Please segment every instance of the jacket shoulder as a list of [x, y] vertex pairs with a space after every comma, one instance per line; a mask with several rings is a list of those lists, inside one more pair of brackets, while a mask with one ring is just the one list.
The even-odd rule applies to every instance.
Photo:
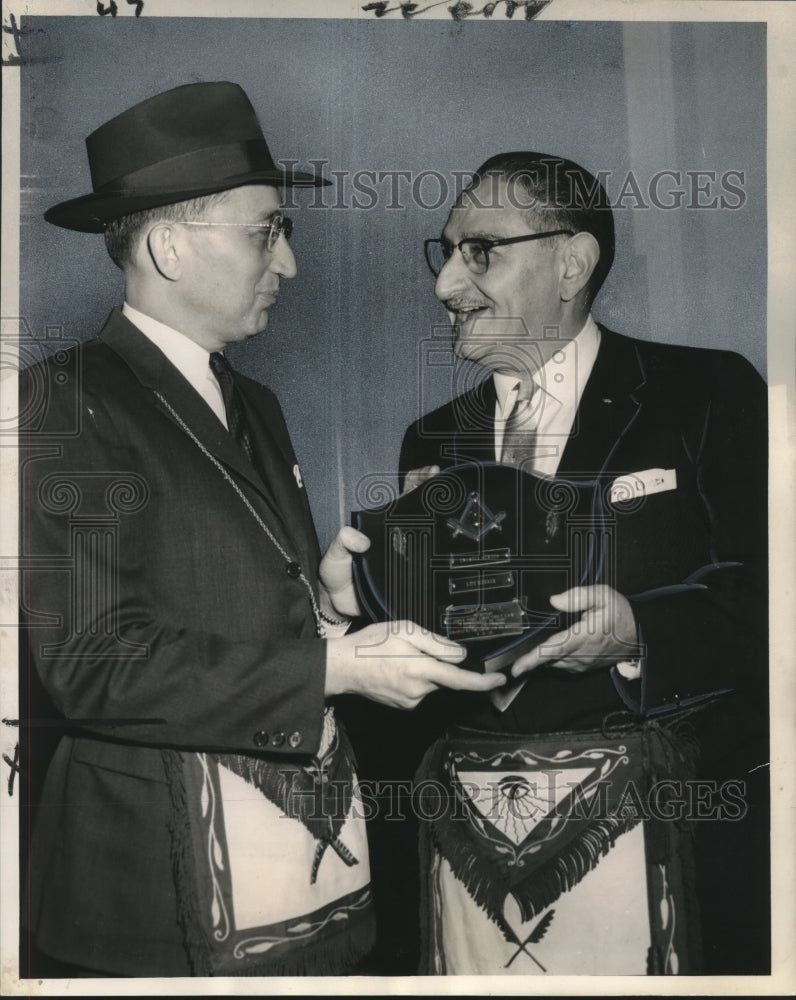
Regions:
[[664, 386], [675, 384], [681, 389], [687, 387], [700, 393], [719, 387], [727, 388], [737, 385], [758, 390], [766, 385], [758, 371], [743, 355], [736, 351], [654, 341], [623, 335], [601, 326], [601, 331], [609, 350], [634, 351], [640, 367], [648, 383]]
[[70, 428], [77, 428], [79, 409], [88, 397], [102, 395], [107, 389], [107, 384], [114, 368], [121, 366], [113, 351], [96, 338], [62, 350], [58, 350], [20, 370], [18, 377], [18, 399], [19, 427], [21, 433], [70, 433]]

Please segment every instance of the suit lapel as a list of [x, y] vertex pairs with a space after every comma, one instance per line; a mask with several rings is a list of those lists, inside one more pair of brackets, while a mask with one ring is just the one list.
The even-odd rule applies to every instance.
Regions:
[[[262, 400], [254, 400], [250, 386], [243, 380], [237, 380], [240, 396], [251, 434], [253, 446], [263, 472], [268, 488], [278, 512], [293, 512], [304, 499], [299, 492], [294, 472], [295, 461], [289, 441], [284, 433], [281, 412], [275, 405], [271, 413], [263, 407]], [[292, 528], [295, 545], [301, 549], [301, 565], [314, 573], [314, 567], [309, 565], [311, 554], [315, 549], [315, 539], [305, 531], [298, 531], [298, 525], [304, 521], [297, 517], [292, 517], [285, 529]]]
[[457, 464], [469, 461], [490, 462], [495, 461], [495, 419], [496, 393], [493, 379], [489, 377], [453, 402], [457, 433], [454, 439], [452, 461]]
[[572, 431], [569, 437], [557, 471], [558, 476], [586, 475], [594, 476], [609, 468], [613, 453], [627, 430], [636, 419], [643, 403], [645, 376], [634, 345], [630, 340], [601, 327], [601, 341], [596, 360], [580, 401]]
[[[154, 405], [170, 420], [180, 427], [180, 422], [169, 407], [177, 414], [204, 448], [233, 474], [233, 478], [243, 479], [265, 501], [260, 511], [269, 528], [288, 551], [296, 547], [286, 528], [280, 510], [275, 507], [274, 499], [246, 455], [198, 393], [157, 347], [118, 310], [114, 310], [99, 338], [124, 361], [144, 388], [150, 391]], [[263, 437], [258, 433], [258, 443]], [[166, 406], [158, 394], [166, 400]]]

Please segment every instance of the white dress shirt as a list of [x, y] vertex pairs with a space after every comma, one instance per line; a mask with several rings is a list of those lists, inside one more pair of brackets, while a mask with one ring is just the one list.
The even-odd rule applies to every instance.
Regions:
[[221, 422], [227, 428], [226, 413], [222, 394], [217, 381], [209, 366], [210, 352], [182, 333], [139, 311], [125, 302], [122, 311], [126, 318], [136, 326], [168, 359], [207, 403]]
[[[545, 476], [554, 476], [573, 426], [582, 394], [594, 364], [600, 344], [600, 332], [591, 314], [576, 338], [564, 343], [541, 368], [533, 374], [533, 390], [531, 398], [531, 419], [536, 432], [537, 446], [532, 472]], [[520, 381], [516, 376], [494, 372], [493, 377], [497, 398], [495, 414], [495, 459], [501, 461], [505, 423], [512, 411], [520, 390]]]

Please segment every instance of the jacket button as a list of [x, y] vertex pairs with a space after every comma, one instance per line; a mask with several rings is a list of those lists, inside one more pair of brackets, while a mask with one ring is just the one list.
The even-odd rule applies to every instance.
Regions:
[[293, 561], [287, 563], [286, 571], [290, 577], [296, 579], [301, 575], [301, 568], [299, 564]]
[[290, 734], [288, 741], [291, 748], [296, 748], [300, 746], [302, 742], [302, 736], [300, 732], [297, 731]]
[[269, 740], [268, 732], [263, 731], [259, 731], [254, 734], [253, 739], [254, 744], [259, 747], [266, 746]]
[[285, 738], [285, 733], [278, 731], [273, 734], [271, 740], [272, 746], [277, 747], [281, 746], [284, 742]]

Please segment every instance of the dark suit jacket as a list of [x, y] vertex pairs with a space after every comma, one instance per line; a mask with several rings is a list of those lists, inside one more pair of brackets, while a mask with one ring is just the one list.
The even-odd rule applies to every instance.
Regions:
[[[624, 684], [603, 672], [576, 678], [551, 671], [539, 676], [503, 717], [503, 725], [523, 733], [597, 722], [608, 711], [633, 703], [646, 714], [693, 702], [716, 691], [756, 689], [765, 682], [767, 629], [765, 572], [767, 553], [767, 460], [765, 385], [749, 364], [736, 354], [656, 344], [627, 338], [603, 329], [600, 348], [558, 469], [558, 476], [591, 476], [607, 486], [617, 477], [656, 468], [676, 470], [676, 489], [649, 495], [641, 504], [614, 505], [617, 559], [604, 581], [630, 598], [646, 652], [645, 684]], [[401, 482], [407, 471], [430, 463], [448, 466], [473, 459], [494, 459], [494, 384], [490, 378], [466, 394], [415, 422], [405, 434], [400, 459]], [[535, 685], [545, 684], [543, 699]]]
[[[630, 708], [649, 718], [679, 707], [696, 706], [713, 694], [725, 692], [715, 705], [696, 715], [702, 738], [702, 775], [718, 780], [739, 776], [749, 783], [750, 809], [762, 819], [754, 851], [767, 853], [764, 813], [768, 762], [767, 605], [767, 403], [764, 383], [750, 365], [737, 354], [643, 342], [602, 329], [600, 348], [559, 465], [558, 476], [593, 476], [606, 486], [617, 477], [656, 468], [676, 470], [677, 489], [648, 496], [642, 503], [615, 506], [615, 565], [603, 581], [630, 598], [645, 653], [643, 681], [626, 682], [613, 670], [603, 669], [576, 675], [546, 667], [534, 671], [513, 704], [501, 715], [483, 697], [434, 695], [416, 712], [415, 731], [421, 744], [426, 744], [452, 720], [488, 729], [522, 733], [599, 728], [608, 714]], [[445, 467], [469, 460], [494, 460], [495, 387], [491, 379], [417, 421], [406, 432], [400, 456], [401, 483], [409, 470], [434, 463]], [[718, 923], [706, 946], [709, 956], [724, 936], [723, 971], [731, 971], [753, 945], [767, 914], [766, 881], [758, 866], [758, 883], [750, 895], [750, 882], [724, 868], [710, 892]], [[766, 963], [765, 943], [748, 962]], [[752, 840], [739, 835], [745, 824], [738, 824], [738, 847], [751, 847]], [[728, 913], [742, 911], [733, 933]]]
[[314, 752], [319, 746], [324, 702], [325, 659], [305, 586], [286, 571], [286, 560], [233, 489], [154, 394], [159, 391], [228, 473], [284, 550], [316, 585], [318, 550], [307, 499], [293, 472], [296, 461], [277, 400], [267, 388], [239, 375], [237, 379], [258, 460], [267, 471], [267, 486], [197, 392], [141, 332], [115, 310], [99, 338], [22, 374], [21, 407], [30, 424], [22, 433], [23, 612], [30, 629], [31, 660], [56, 708], [73, 724], [54, 754], [40, 804], [31, 858], [30, 921], [42, 951], [63, 961], [129, 975], [187, 975], [189, 969], [177, 923], [168, 828], [171, 807], [159, 747], [297, 756]]

